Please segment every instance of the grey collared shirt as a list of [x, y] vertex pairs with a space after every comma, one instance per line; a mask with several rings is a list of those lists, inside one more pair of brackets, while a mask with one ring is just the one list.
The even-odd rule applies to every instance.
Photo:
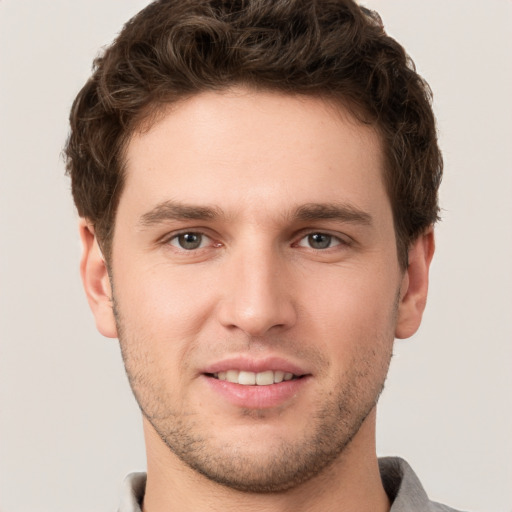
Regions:
[[[388, 457], [379, 459], [379, 465], [383, 484], [392, 504], [390, 512], [458, 512], [453, 509], [444, 505], [430, 501], [418, 478], [407, 462], [399, 458]], [[146, 478], [146, 473], [132, 473], [125, 478], [118, 512], [140, 512], [145, 490]]]

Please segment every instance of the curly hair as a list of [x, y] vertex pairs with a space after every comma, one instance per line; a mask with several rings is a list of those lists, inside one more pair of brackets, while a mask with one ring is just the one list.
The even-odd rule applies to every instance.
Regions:
[[414, 64], [400, 45], [385, 33], [380, 16], [350, 0], [156, 0], [129, 21], [112, 44], [94, 61], [93, 74], [75, 99], [70, 116], [71, 131], [65, 147], [66, 169], [71, 178], [73, 196], [79, 214], [92, 223], [105, 256], [109, 261], [117, 207], [124, 183], [124, 151], [130, 137], [144, 122], [152, 120], [165, 105], [204, 91], [220, 90], [237, 85], [292, 94], [314, 95], [334, 99], [350, 109], [361, 122], [375, 126], [383, 141], [385, 156], [385, 181], [393, 212], [399, 263], [405, 269], [410, 243], [439, 219], [438, 192], [443, 167], [432, 109], [432, 93], [427, 83], [416, 73]]

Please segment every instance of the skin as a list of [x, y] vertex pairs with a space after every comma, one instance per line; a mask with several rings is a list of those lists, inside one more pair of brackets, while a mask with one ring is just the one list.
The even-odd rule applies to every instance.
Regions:
[[[111, 262], [106, 267], [91, 225], [83, 218], [80, 228], [83, 243], [82, 278], [98, 328], [107, 337], [119, 337], [127, 374], [143, 414], [148, 461], [148, 480], [143, 510], [235, 510], [389, 510], [389, 503], [380, 480], [375, 449], [375, 406], [384, 383], [395, 337], [408, 337], [418, 329], [426, 300], [429, 266], [435, 246], [431, 229], [411, 244], [408, 269], [399, 268], [391, 207], [383, 182], [383, 156], [379, 135], [370, 127], [361, 125], [344, 110], [315, 97], [297, 97], [238, 88], [229, 91], [199, 94], [168, 109], [153, 125], [133, 135], [126, 152], [126, 182], [117, 211]], [[302, 378], [292, 384], [293, 392], [269, 401], [266, 390], [255, 390], [256, 400], [234, 399], [233, 384], [225, 395], [208, 370], [233, 359], [227, 366], [292, 364]]]

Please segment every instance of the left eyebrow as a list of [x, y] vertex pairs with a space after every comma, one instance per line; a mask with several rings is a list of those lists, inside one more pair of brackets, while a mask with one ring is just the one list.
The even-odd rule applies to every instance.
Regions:
[[327, 203], [311, 203], [300, 206], [296, 209], [293, 217], [301, 221], [328, 220], [334, 220], [371, 226], [372, 224], [372, 218], [370, 214], [349, 204]]
[[222, 215], [221, 209], [203, 206], [187, 205], [173, 201], [164, 201], [142, 215], [139, 220], [139, 225], [143, 227], [148, 227], [157, 224], [172, 220], [212, 220]]

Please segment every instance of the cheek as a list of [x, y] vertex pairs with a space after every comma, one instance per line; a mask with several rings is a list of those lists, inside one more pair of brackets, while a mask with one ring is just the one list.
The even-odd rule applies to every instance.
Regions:
[[117, 283], [115, 289], [120, 311], [135, 329], [144, 328], [146, 332], [155, 335], [156, 340], [163, 336], [168, 339], [175, 340], [195, 334], [198, 330], [211, 308], [211, 301], [210, 286], [201, 279], [197, 273], [180, 272], [173, 269], [166, 268], [162, 265], [144, 272], [139, 272], [133, 278], [129, 278], [129, 273], [124, 273], [121, 282]]
[[354, 272], [341, 269], [337, 272], [332, 272], [327, 276], [311, 280], [301, 293], [305, 300], [302, 309], [304, 315], [302, 327], [314, 326], [318, 333], [318, 339], [329, 345], [330, 350], [337, 352], [338, 357], [348, 357], [352, 351], [367, 346], [369, 350], [375, 349], [375, 344], [392, 344], [396, 319], [396, 298], [398, 291], [398, 286], [394, 278], [377, 278], [375, 272], [365, 271]]
[[138, 272], [135, 278], [119, 267], [118, 275], [123, 279], [114, 279], [114, 294], [118, 316], [120, 340], [126, 367], [132, 386], [139, 401], [158, 415], [164, 412], [159, 410], [159, 403], [181, 403], [182, 399], [177, 399], [173, 390], [181, 389], [177, 396], [185, 396], [182, 384], [193, 376], [188, 370], [193, 353], [197, 347], [198, 333], [201, 329], [201, 318], [205, 317], [207, 308], [205, 295], [198, 293], [198, 287], [184, 276], [174, 275], [168, 271], [160, 271]]

